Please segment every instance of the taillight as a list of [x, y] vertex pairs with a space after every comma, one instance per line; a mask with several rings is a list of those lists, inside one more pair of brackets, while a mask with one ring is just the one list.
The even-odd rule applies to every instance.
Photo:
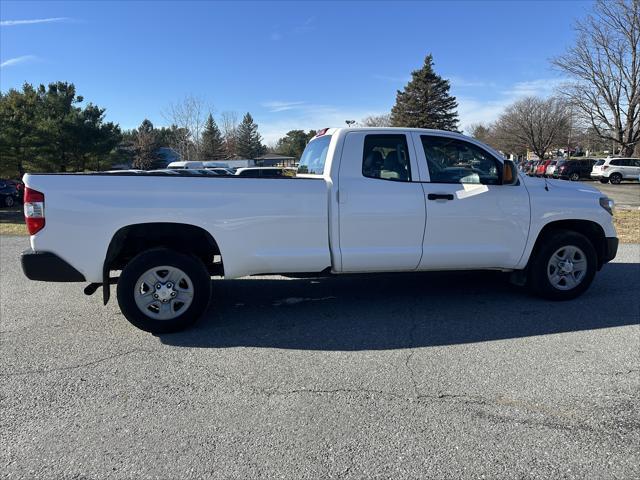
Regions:
[[25, 186], [24, 193], [24, 212], [25, 220], [29, 234], [33, 235], [43, 229], [45, 225], [44, 198], [44, 194]]
[[603, 166], [602, 169], [605, 170], [609, 168], [609, 166], [607, 165], [605, 166]]
[[325, 128], [320, 130], [319, 130], [316, 135], [316, 137], [324, 136], [329, 129], [330, 128]]

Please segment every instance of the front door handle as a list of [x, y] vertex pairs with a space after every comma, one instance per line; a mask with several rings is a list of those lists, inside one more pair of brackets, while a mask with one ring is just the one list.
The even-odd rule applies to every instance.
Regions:
[[453, 200], [455, 195], [451, 194], [439, 194], [429, 193], [426, 197], [430, 200]]

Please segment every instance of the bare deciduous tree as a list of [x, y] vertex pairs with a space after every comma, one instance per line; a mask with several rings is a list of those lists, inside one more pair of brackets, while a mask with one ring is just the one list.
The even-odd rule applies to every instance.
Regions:
[[221, 114], [221, 127], [226, 154], [227, 158], [233, 158], [237, 153], [237, 141], [238, 119], [237, 111], [226, 111]]
[[539, 158], [543, 159], [551, 146], [562, 145], [567, 141], [567, 134], [570, 120], [570, 116], [565, 102], [557, 98], [542, 99], [535, 97], [526, 97], [510, 105], [495, 123], [494, 129], [497, 146], [505, 152], [516, 152], [520, 153], [527, 149], [532, 150]]
[[182, 160], [199, 160], [200, 145], [201, 135], [207, 118], [211, 111], [202, 98], [188, 95], [182, 101], [171, 104], [163, 114], [166, 120], [177, 127], [176, 132], [174, 136], [172, 148], [179, 154]]
[[391, 118], [390, 114], [383, 114], [381, 115], [373, 115], [366, 117], [359, 122], [361, 126], [366, 127], [391, 127]]
[[631, 155], [640, 139], [640, 55], [639, 49], [640, 37], [640, 0], [596, 0], [595, 13], [577, 24], [576, 29], [578, 36], [577, 42], [565, 55], [555, 58], [552, 62], [555, 67], [571, 77], [572, 81], [560, 89], [582, 114], [584, 118], [601, 138], [619, 143], [622, 155]]

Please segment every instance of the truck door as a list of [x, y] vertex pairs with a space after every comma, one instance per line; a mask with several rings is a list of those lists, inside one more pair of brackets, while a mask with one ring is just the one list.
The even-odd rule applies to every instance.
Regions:
[[362, 131], [347, 133], [342, 152], [339, 171], [338, 201], [339, 217], [339, 244], [343, 271], [348, 272], [411, 270], [416, 269], [420, 261], [425, 222], [425, 200], [421, 184], [411, 179], [418, 179], [416, 156], [411, 139], [405, 133], [393, 134]]
[[524, 185], [501, 185], [502, 162], [487, 150], [476, 144], [453, 135], [412, 132], [412, 136], [423, 176], [422, 181], [426, 203], [427, 218], [424, 238], [423, 253], [419, 268], [426, 270], [432, 269], [513, 268], [521, 258], [528, 238], [530, 215], [529, 195]]

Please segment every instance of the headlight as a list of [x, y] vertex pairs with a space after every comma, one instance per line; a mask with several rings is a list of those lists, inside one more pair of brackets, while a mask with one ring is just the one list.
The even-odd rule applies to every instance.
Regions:
[[615, 204], [614, 200], [609, 198], [610, 197], [600, 197], [599, 200], [600, 206], [606, 210], [609, 214], [613, 215], [613, 209]]

